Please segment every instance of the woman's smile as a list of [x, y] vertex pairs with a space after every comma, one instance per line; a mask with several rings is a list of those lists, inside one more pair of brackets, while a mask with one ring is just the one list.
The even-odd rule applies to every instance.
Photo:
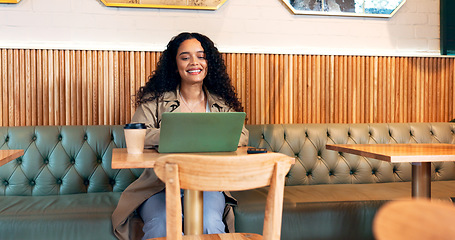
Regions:
[[189, 74], [196, 75], [200, 74], [202, 71], [202, 69], [191, 69], [187, 71]]

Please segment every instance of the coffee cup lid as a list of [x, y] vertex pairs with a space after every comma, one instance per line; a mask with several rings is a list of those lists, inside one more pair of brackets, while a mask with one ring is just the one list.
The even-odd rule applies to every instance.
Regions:
[[128, 123], [130, 124], [126, 124], [124, 127], [124, 129], [146, 129], [146, 127], [144, 123]]

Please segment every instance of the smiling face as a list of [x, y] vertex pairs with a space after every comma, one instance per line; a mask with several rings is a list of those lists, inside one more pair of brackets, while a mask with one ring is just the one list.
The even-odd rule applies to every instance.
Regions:
[[178, 49], [176, 59], [178, 71], [181, 77], [182, 83], [190, 83], [188, 84], [197, 83], [202, 83], [207, 75], [207, 63], [206, 56], [200, 42], [196, 39], [187, 39], [181, 43]]

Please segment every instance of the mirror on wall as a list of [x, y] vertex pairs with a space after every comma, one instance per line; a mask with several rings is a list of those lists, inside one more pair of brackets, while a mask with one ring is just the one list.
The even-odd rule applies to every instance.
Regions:
[[0, 3], [18, 3], [22, 0], [0, 0]]
[[376, 17], [392, 17], [407, 0], [280, 0], [295, 14], [329, 15], [344, 16]]
[[221, 7], [227, 0], [101, 0], [104, 5], [111, 7], [130, 7], [153, 8], [163, 8], [184, 9], [188, 9], [211, 10], [215, 10]]

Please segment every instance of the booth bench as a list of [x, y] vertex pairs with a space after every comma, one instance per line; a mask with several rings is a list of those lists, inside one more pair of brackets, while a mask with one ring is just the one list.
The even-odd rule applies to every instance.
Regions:
[[[325, 144], [398, 143], [455, 143], [455, 123], [379, 123], [375, 124], [292, 124], [246, 125], [250, 132], [249, 146], [265, 147], [270, 151], [283, 153], [295, 157], [296, 162], [287, 175], [284, 199], [282, 240], [305, 239], [373, 239], [372, 220], [379, 207], [389, 200], [411, 197], [411, 163], [396, 164], [328, 150]], [[106, 126], [52, 126], [0, 127], [0, 149], [24, 149], [24, 155], [0, 167], [0, 239], [115, 239], [112, 232], [111, 215], [123, 190], [141, 174], [142, 169], [132, 169], [112, 170], [111, 165], [112, 148], [125, 147], [122, 125]], [[236, 219], [235, 226], [237, 232], [251, 232], [261, 233], [267, 188], [232, 193], [240, 203], [233, 208]], [[448, 201], [455, 196], [455, 164], [451, 162], [432, 163], [432, 197]]]

